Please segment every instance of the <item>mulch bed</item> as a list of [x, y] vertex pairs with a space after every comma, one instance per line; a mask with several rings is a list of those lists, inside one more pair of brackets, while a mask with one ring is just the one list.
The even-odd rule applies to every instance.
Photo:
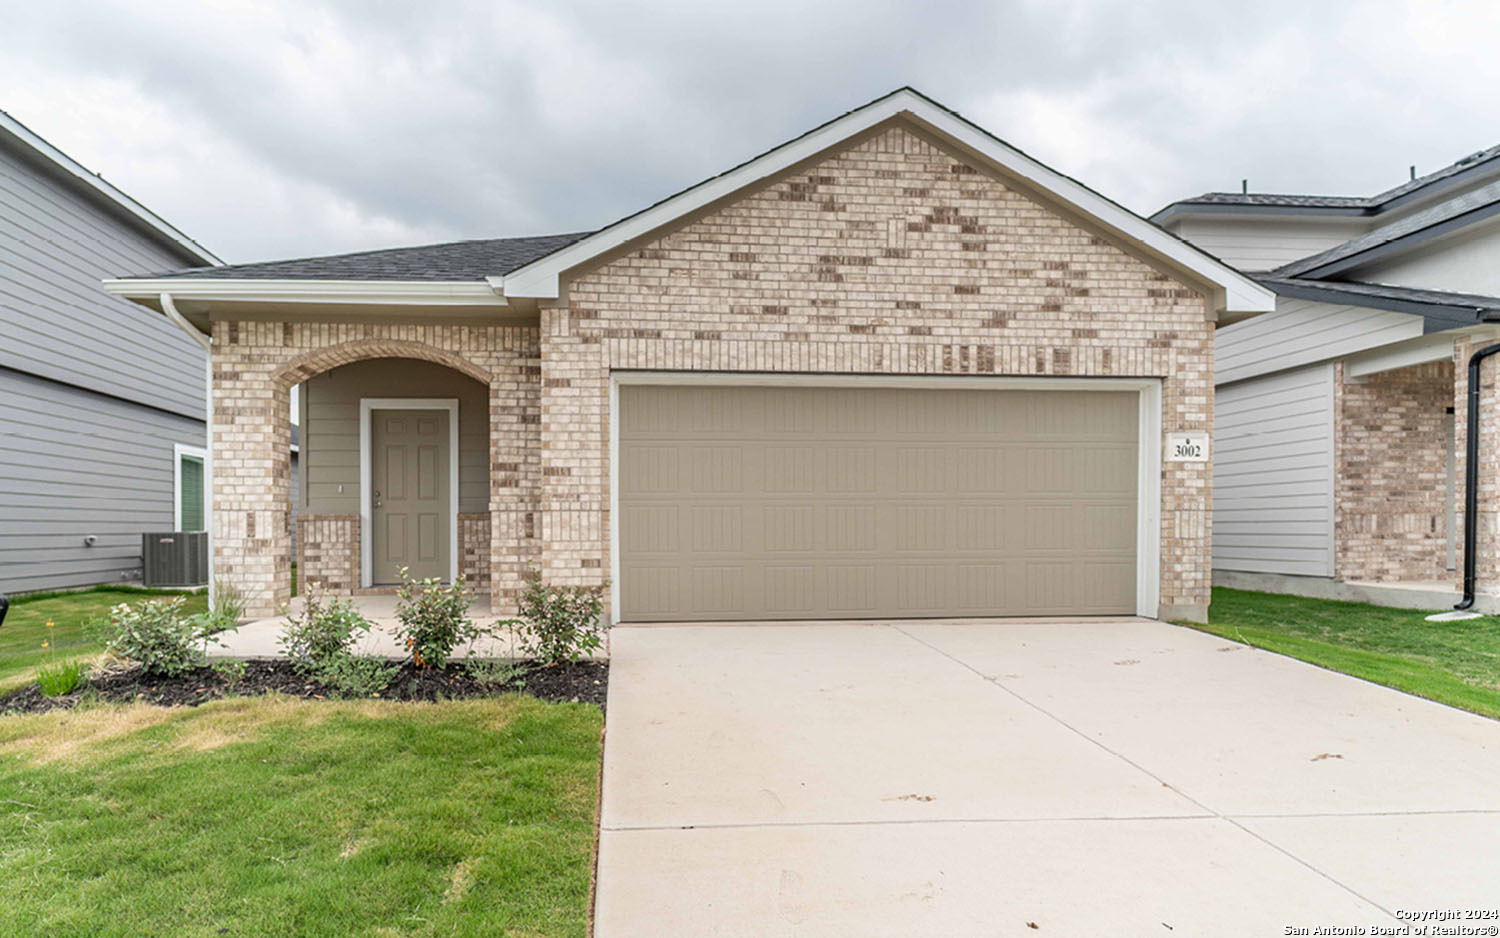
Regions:
[[[163, 706], [194, 706], [226, 696], [249, 696], [270, 692], [311, 699], [335, 699], [338, 694], [298, 673], [286, 661], [247, 661], [245, 675], [233, 685], [213, 668], [203, 668], [175, 677], [145, 677], [139, 667], [94, 673], [74, 694], [53, 698], [45, 697], [35, 683], [0, 699], [0, 712], [37, 712], [74, 707], [84, 700], [118, 703], [140, 701]], [[426, 701], [487, 697], [518, 691], [549, 701], [592, 703], [604, 708], [608, 678], [608, 662], [585, 661], [552, 665], [521, 664], [521, 685], [502, 688], [478, 682], [460, 665], [419, 670], [404, 664], [393, 682], [380, 695], [383, 700]]]

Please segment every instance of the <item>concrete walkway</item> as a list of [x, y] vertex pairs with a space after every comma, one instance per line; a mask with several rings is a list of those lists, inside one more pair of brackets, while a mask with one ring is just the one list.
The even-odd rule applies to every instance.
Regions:
[[910, 936], [1284, 935], [1287, 927], [1398, 925], [1397, 911], [1500, 906], [1500, 723], [1183, 628], [1138, 619], [1089, 622], [620, 627], [613, 633], [595, 936]]

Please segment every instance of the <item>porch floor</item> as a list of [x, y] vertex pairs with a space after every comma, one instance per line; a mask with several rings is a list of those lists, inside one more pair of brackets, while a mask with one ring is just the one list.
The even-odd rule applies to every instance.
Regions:
[[[207, 648], [208, 658], [269, 659], [285, 658], [279, 644], [286, 622], [286, 616], [277, 616], [244, 623], [236, 629], [216, 636], [218, 644], [210, 643]], [[355, 646], [356, 653], [376, 655], [392, 659], [403, 659], [408, 655], [395, 635], [397, 598], [392, 594], [351, 597], [362, 614], [375, 625]], [[517, 658], [515, 638], [507, 631], [501, 630], [494, 635], [460, 647], [453, 657], [461, 659], [471, 654], [476, 658]], [[492, 614], [488, 598], [480, 597], [475, 600], [468, 615], [478, 624], [486, 627], [494, 625], [498, 617]], [[294, 614], [302, 612], [303, 602], [301, 597], [293, 599], [289, 611]], [[599, 659], [607, 658], [608, 637], [605, 648], [592, 657]]]

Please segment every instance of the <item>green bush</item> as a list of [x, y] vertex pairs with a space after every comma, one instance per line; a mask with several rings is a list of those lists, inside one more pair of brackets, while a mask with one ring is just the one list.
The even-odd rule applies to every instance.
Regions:
[[601, 621], [604, 593], [604, 586], [551, 586], [544, 584], [539, 573], [534, 571], [527, 576], [525, 588], [520, 596], [520, 619], [513, 625], [522, 651], [527, 655], [548, 663], [579, 660], [602, 646], [603, 627]]
[[51, 664], [40, 667], [37, 674], [37, 681], [44, 696], [57, 697], [71, 693], [83, 683], [86, 669], [81, 661], [69, 661], [58, 664]]
[[469, 658], [465, 663], [465, 668], [472, 679], [481, 684], [494, 688], [502, 688], [521, 685], [524, 675], [524, 669], [511, 661], [481, 658]]
[[294, 668], [302, 673], [313, 673], [333, 660], [348, 656], [357, 634], [368, 632], [372, 625], [359, 611], [356, 603], [350, 599], [335, 599], [326, 602], [316, 589], [309, 585], [301, 614], [289, 616], [277, 643]]
[[399, 672], [400, 666], [377, 656], [367, 655], [354, 655], [345, 653], [334, 656], [323, 661], [310, 673], [313, 678], [341, 696], [350, 698], [377, 697], [386, 689]]
[[207, 614], [208, 624], [213, 631], [217, 631], [234, 628], [244, 615], [248, 599], [239, 588], [228, 582], [221, 579], [215, 579], [212, 604]]
[[220, 659], [211, 664], [211, 669], [225, 681], [229, 690], [232, 694], [247, 674], [248, 666], [246, 661], [239, 659]]
[[206, 664], [204, 641], [208, 631], [207, 617], [183, 615], [184, 599], [178, 597], [170, 600], [144, 601], [134, 604], [121, 604], [113, 608], [105, 625], [106, 647], [113, 654], [139, 663], [146, 674], [158, 676], [174, 676], [202, 667]]
[[466, 615], [473, 601], [467, 590], [464, 575], [459, 575], [451, 585], [445, 585], [437, 578], [410, 580], [406, 567], [401, 569], [402, 586], [397, 590], [398, 600], [396, 614], [399, 624], [395, 633], [405, 644], [414, 666], [421, 668], [430, 666], [443, 667], [459, 645], [489, 634], [489, 630], [477, 625]]

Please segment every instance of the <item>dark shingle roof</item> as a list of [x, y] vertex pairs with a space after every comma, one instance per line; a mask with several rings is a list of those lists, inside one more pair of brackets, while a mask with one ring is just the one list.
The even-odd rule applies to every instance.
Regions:
[[587, 236], [589, 232], [518, 238], [474, 240], [326, 256], [164, 272], [154, 276], [166, 278], [355, 280], [360, 281], [474, 281], [508, 273]]
[[1500, 180], [1445, 201], [1354, 238], [1327, 250], [1292, 262], [1272, 272], [1281, 276], [1293, 276], [1313, 271], [1485, 208], [1500, 203]]
[[1272, 275], [1257, 278], [1258, 282], [1280, 295], [1327, 302], [1344, 302], [1350, 305], [1397, 311], [1424, 316], [1426, 333], [1442, 331], [1500, 319], [1500, 297], [1354, 281], [1335, 281], [1308, 279]]
[[1352, 208], [1361, 209], [1369, 206], [1369, 199], [1362, 197], [1259, 193], [1241, 193], [1209, 192], [1172, 204], [1207, 204], [1321, 208]]

